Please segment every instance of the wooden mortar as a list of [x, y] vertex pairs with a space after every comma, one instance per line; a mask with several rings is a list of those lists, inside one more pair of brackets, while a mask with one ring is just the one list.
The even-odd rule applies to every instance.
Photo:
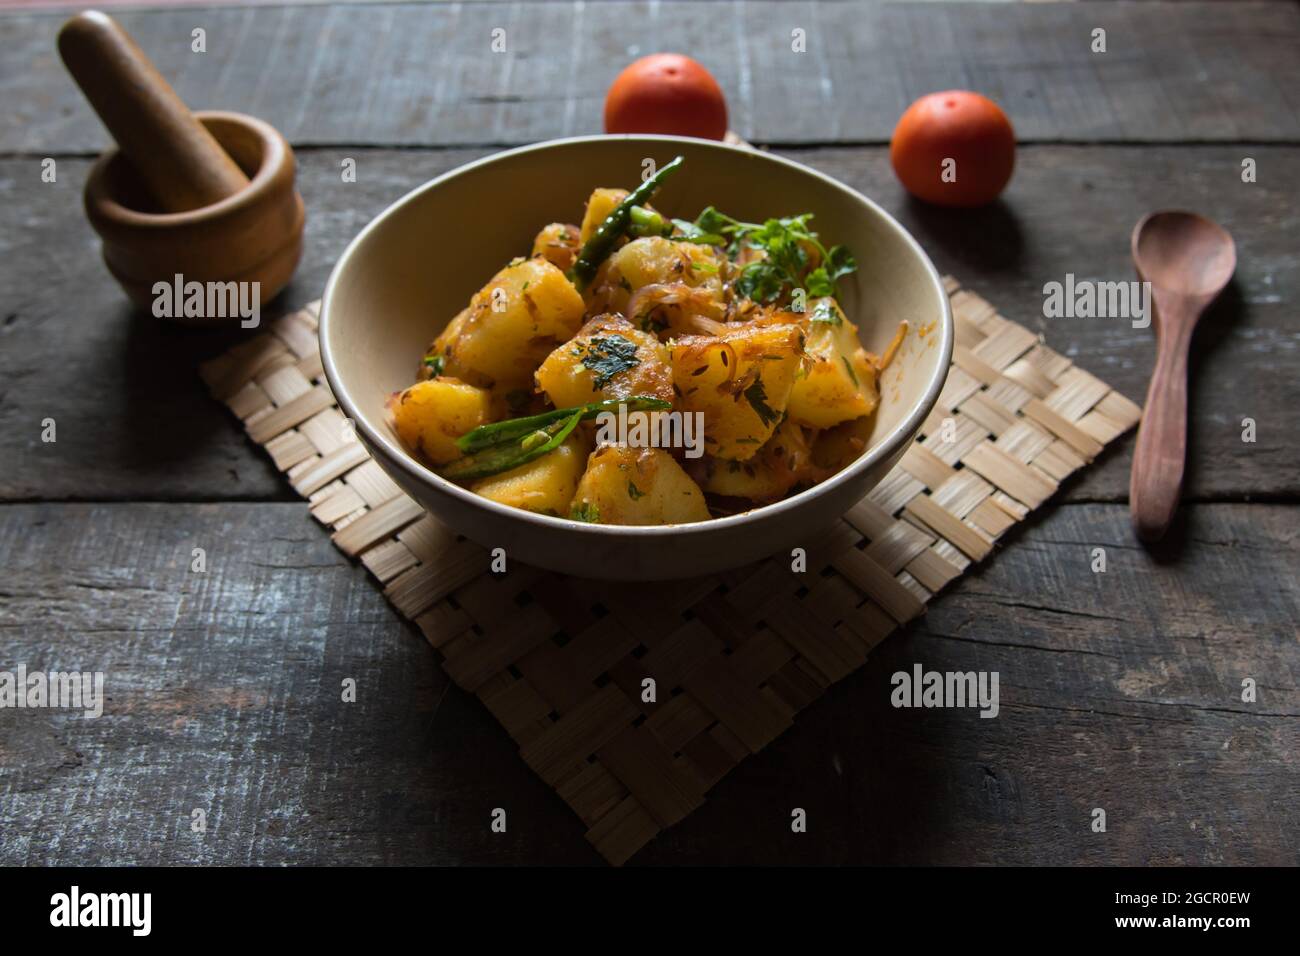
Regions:
[[[259, 282], [261, 303], [269, 302], [290, 280], [301, 255], [304, 206], [295, 188], [295, 161], [291, 147], [275, 129], [259, 119], [232, 112], [209, 111], [192, 114], [126, 33], [108, 16], [91, 10], [70, 19], [59, 32], [59, 51], [66, 65], [117, 142], [93, 165], [83, 193], [87, 216], [103, 243], [103, 257], [110, 271], [137, 306], [152, 309], [155, 282], [175, 283], [177, 274], [186, 282]], [[237, 315], [176, 318], [191, 325], [238, 321]]]

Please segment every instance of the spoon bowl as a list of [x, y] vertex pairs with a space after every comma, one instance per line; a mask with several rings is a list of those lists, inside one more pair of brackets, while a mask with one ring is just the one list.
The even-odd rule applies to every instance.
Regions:
[[1196, 213], [1177, 211], [1162, 211], [1145, 216], [1134, 229], [1132, 240], [1132, 255], [1140, 275], [1152, 284], [1183, 295], [1215, 297], [1224, 288], [1235, 271], [1236, 261], [1235, 244], [1230, 234], [1218, 224]]

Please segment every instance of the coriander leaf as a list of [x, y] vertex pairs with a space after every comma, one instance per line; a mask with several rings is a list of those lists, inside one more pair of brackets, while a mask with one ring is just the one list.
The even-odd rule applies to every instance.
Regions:
[[808, 294], [813, 297], [818, 297], [834, 296], [835, 288], [824, 267], [819, 267], [810, 271], [805, 281]]
[[695, 223], [680, 219], [673, 219], [672, 222], [679, 232], [671, 237], [676, 241], [683, 241], [701, 244], [714, 245], [723, 245], [727, 243], [726, 237], [719, 233], [706, 232]]
[[[746, 266], [737, 280], [736, 291], [756, 301], [773, 302], [781, 299], [788, 289], [803, 288], [813, 297], [834, 296], [836, 280], [856, 270], [857, 266], [851, 254], [842, 245], [826, 249], [810, 226], [813, 216], [811, 212], [789, 217], [767, 219], [762, 224], [737, 221], [710, 206], [703, 210], [693, 224], [676, 220], [676, 226], [688, 234], [698, 231], [728, 242], [728, 252], [734, 257], [745, 249], [761, 250], [762, 258]], [[818, 265], [810, 269], [815, 257]]]
[[597, 336], [589, 340], [586, 353], [582, 360], [583, 366], [594, 373], [593, 387], [597, 389], [603, 388], [617, 375], [637, 366], [640, 361], [637, 355], [637, 344], [619, 334], [611, 334], [606, 336]]
[[599, 509], [595, 504], [585, 501], [580, 504], [574, 506], [571, 511], [570, 519], [588, 523], [600, 523], [600, 514]]
[[712, 205], [704, 209], [696, 219], [693, 225], [702, 233], [722, 235], [726, 235], [732, 228], [738, 225], [737, 221], [719, 212]]
[[780, 296], [784, 283], [784, 276], [778, 267], [766, 259], [761, 259], [750, 263], [743, 269], [736, 283], [737, 290], [743, 295], [755, 301], [768, 302], [775, 300]]
[[633, 482], [629, 481], [627, 488], [629, 497], [633, 500], [639, 499], [645, 495]]
[[433, 376], [442, 376], [445, 365], [445, 358], [441, 355], [426, 355], [423, 360], [426, 367], [430, 369]]
[[767, 398], [761, 377], [755, 380], [743, 393], [749, 403], [764, 425], [770, 424], [779, 418], [779, 413], [772, 409], [767, 403]]
[[848, 249], [841, 245], [835, 245], [828, 251], [825, 258], [824, 267], [827, 271], [830, 279], [833, 282], [857, 270], [857, 265], [856, 261]]

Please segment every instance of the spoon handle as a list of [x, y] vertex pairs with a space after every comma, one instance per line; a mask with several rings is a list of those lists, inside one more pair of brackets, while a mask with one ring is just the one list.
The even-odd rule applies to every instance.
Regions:
[[1185, 464], [1188, 391], [1188, 357], [1193, 328], [1205, 303], [1175, 295], [1162, 296], [1158, 290], [1154, 293], [1159, 333], [1157, 358], [1139, 428], [1131, 474], [1130, 503], [1132, 527], [1143, 542], [1154, 542], [1163, 537], [1172, 522], [1180, 498]]

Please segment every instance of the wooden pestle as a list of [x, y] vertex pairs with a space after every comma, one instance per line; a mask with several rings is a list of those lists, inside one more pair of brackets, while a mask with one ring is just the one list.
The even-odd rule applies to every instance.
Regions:
[[100, 11], [87, 11], [70, 18], [59, 31], [58, 47], [62, 60], [160, 208], [169, 213], [184, 212], [210, 206], [248, 187], [249, 179], [202, 124], [194, 116], [129, 35], [113, 19]]

